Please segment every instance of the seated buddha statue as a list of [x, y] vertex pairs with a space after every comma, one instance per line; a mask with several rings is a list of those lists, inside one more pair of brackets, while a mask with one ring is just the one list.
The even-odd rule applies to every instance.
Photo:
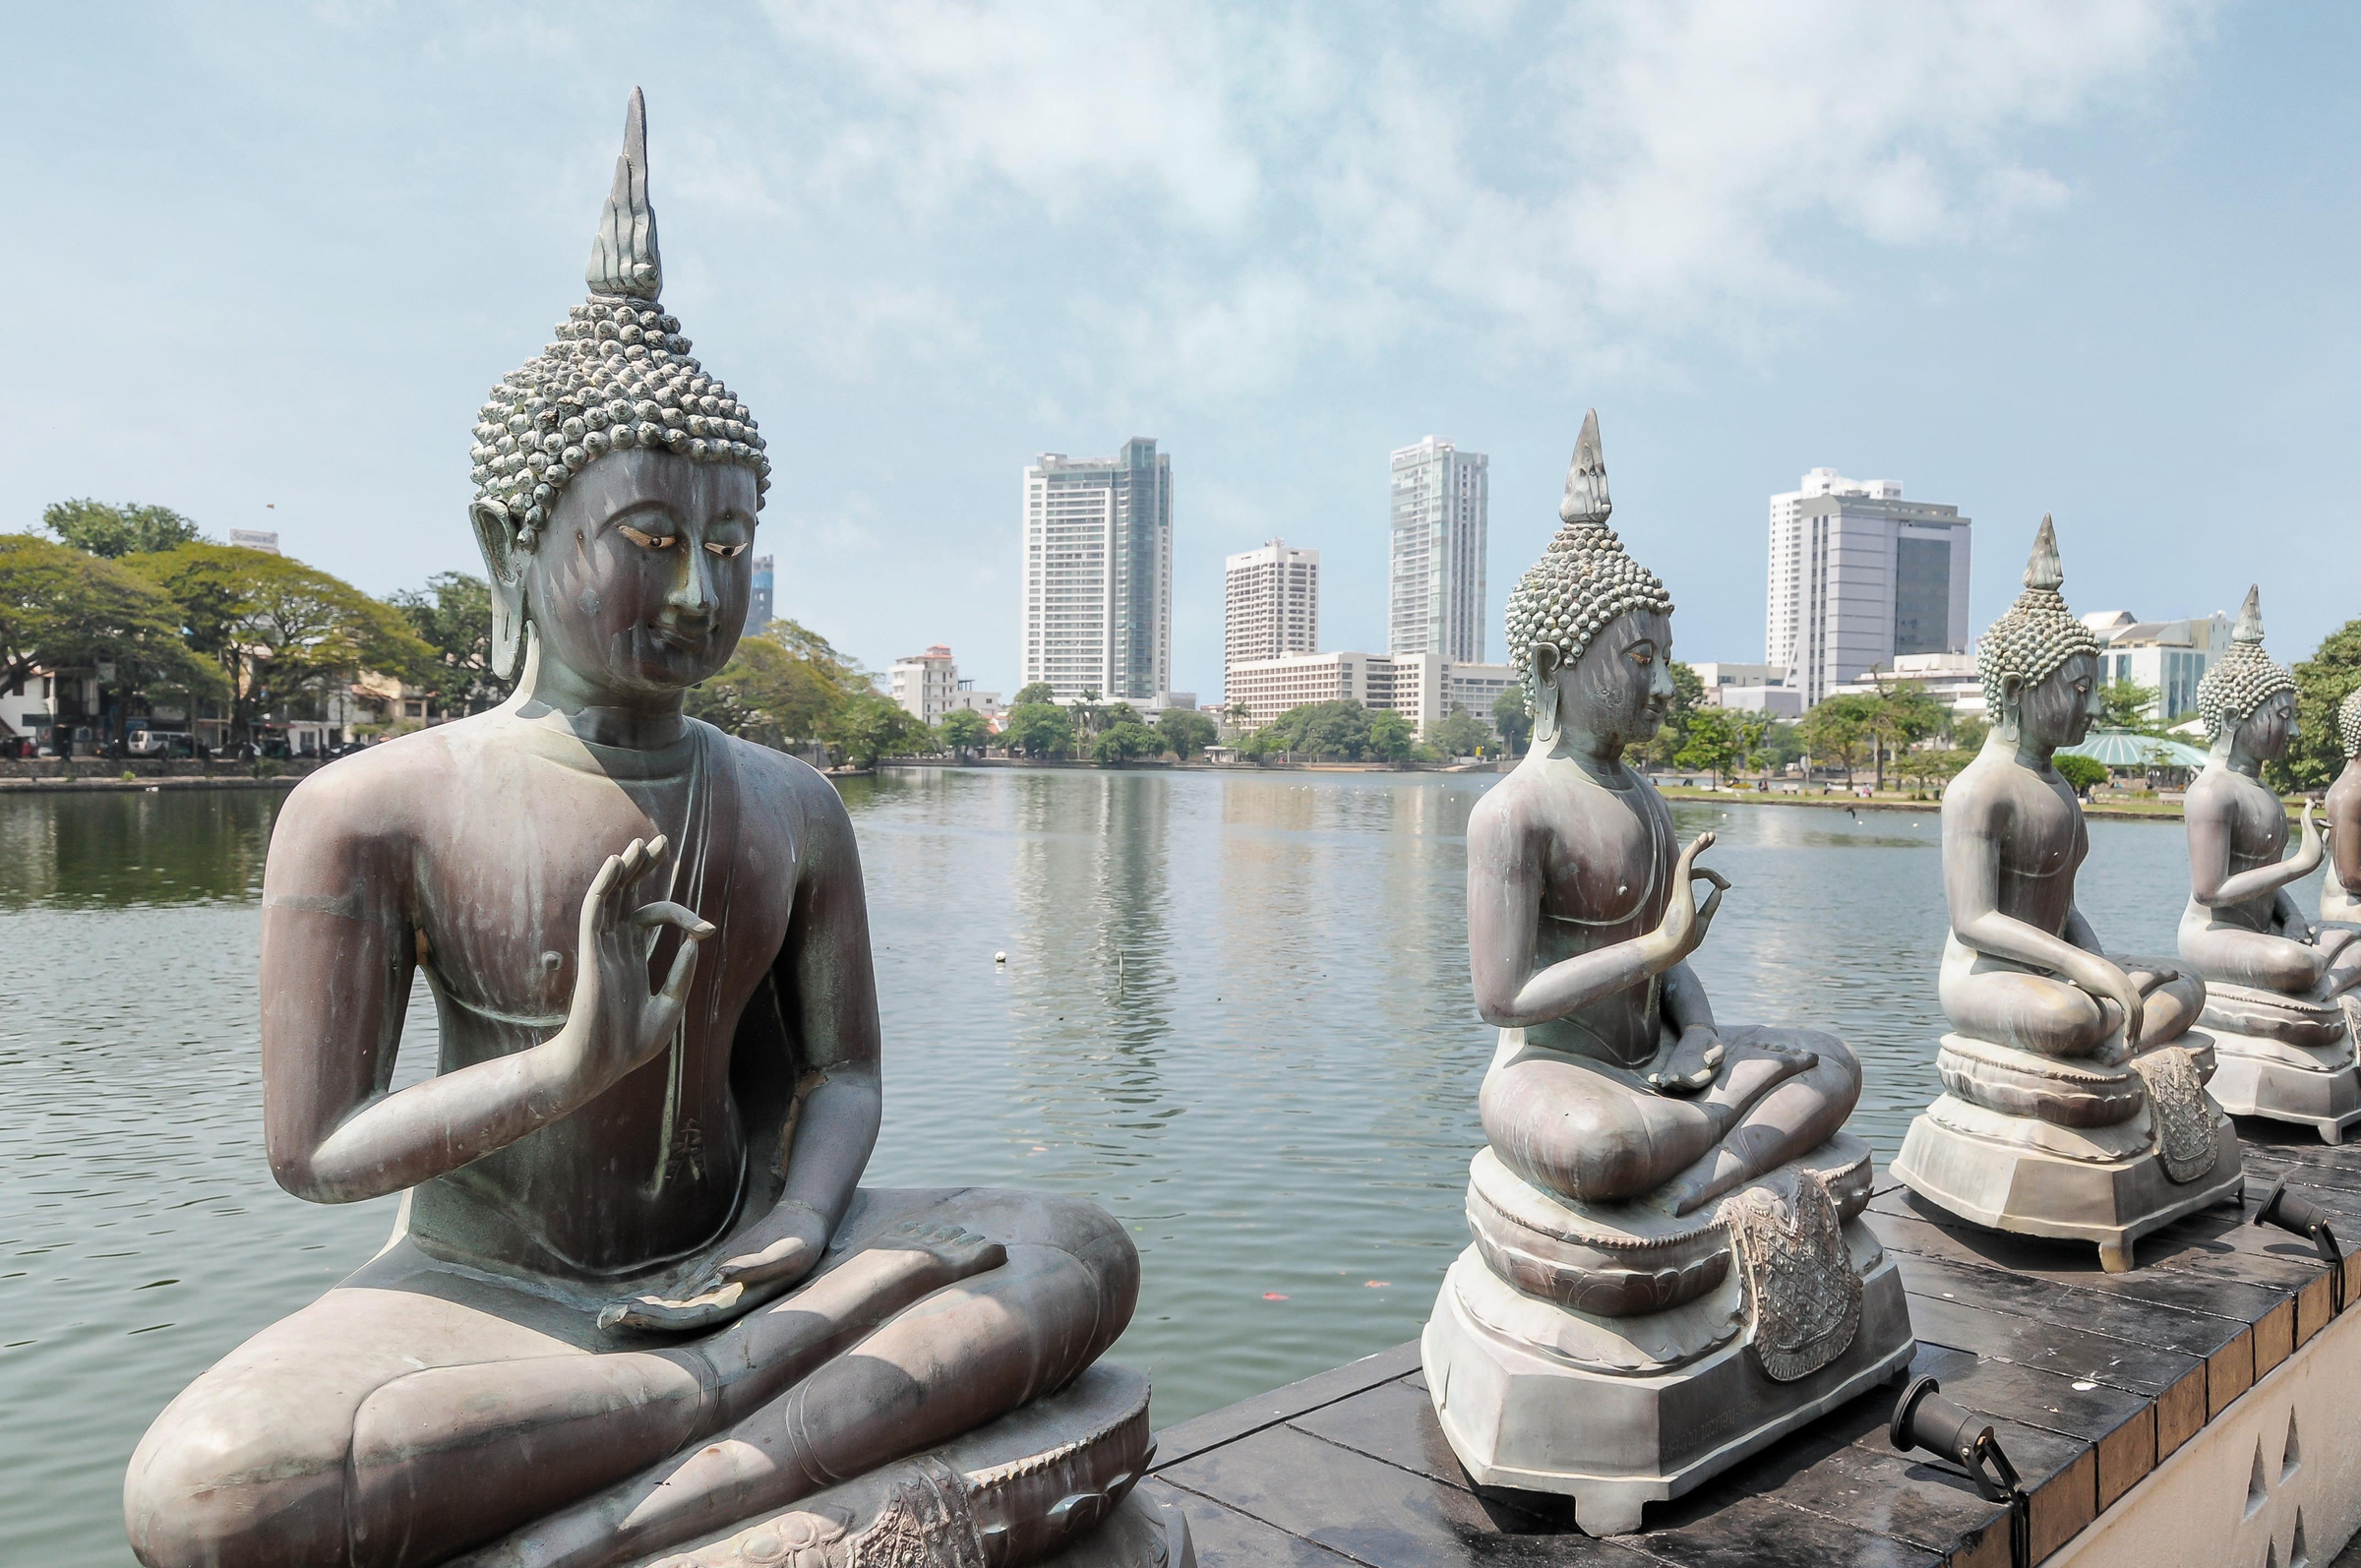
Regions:
[[2299, 908], [2290, 887], [2326, 858], [2312, 801], [2303, 806], [2299, 850], [2284, 859], [2288, 832], [2285, 807], [2259, 778], [2262, 763], [2283, 756], [2297, 732], [2293, 674], [2267, 656], [2258, 588], [2251, 587], [2232, 632], [2231, 646], [2199, 683], [2198, 707], [2212, 742], [2208, 761], [2185, 795], [2192, 892], [2177, 931], [2181, 962], [2208, 982], [2204, 1025], [2222, 1060], [2215, 1093], [2230, 1112], [2312, 1125], [2331, 1144], [2361, 1116], [2361, 1079], [2354, 1070], [2354, 1045], [2339, 998], [2361, 982], [2361, 928], [2317, 925]]
[[[2346, 762], [2325, 796], [2330, 869], [2323, 881], [2319, 907], [2322, 922], [2338, 925], [2361, 925], [2361, 688], [2357, 688], [2342, 700], [2337, 713], [2338, 737]], [[2353, 1001], [2348, 994], [2347, 1014], [2353, 1011]]]
[[[609, 1564], [676, 1550], [676, 1563], [1162, 1563], [1185, 1557], [1185, 1534], [1129, 1490], [1149, 1453], [1144, 1379], [1096, 1362], [1133, 1311], [1138, 1259], [1120, 1225], [1083, 1200], [988, 1189], [893, 1190], [860, 1184], [880, 1124], [880, 1021], [856, 834], [830, 782], [800, 761], [683, 717], [684, 692], [721, 669], [741, 635], [768, 457], [750, 411], [696, 358], [664, 306], [637, 92], [587, 280], [557, 340], [495, 388], [475, 429], [473, 522], [493, 584], [497, 663], [518, 685], [499, 709], [395, 739], [324, 768], [293, 791], [275, 824], [263, 892], [261, 1042], [268, 1153], [278, 1183], [300, 1198], [335, 1204], [403, 1193], [397, 1232], [359, 1271], [207, 1370], [157, 1417], [132, 1459], [125, 1486], [129, 1539], [149, 1568]], [[439, 1072], [391, 1089], [408, 993], [423, 979], [440, 1018]]]
[[1979, 1224], [2026, 1234], [2096, 1241], [2108, 1270], [2130, 1268], [2136, 1236], [2236, 1188], [2240, 1176], [2234, 1134], [2202, 1090], [2212, 1059], [2190, 1030], [2206, 1001], [2204, 982], [2159, 960], [2109, 955], [2076, 899], [2077, 876], [2089, 849], [2079, 795], [2053, 765], [2057, 751], [2081, 742], [2102, 709], [2098, 689], [2100, 643], [2062, 599], [2063, 571], [2052, 520], [2042, 518], [2018, 601], [1980, 639], [1977, 665], [1992, 724], [1978, 755], [1947, 786], [1942, 803], [1942, 869], [1950, 923], [1937, 986], [1950, 1030], [1936, 1054], [1944, 1095], [1912, 1122], [1893, 1173], [1929, 1201]]
[[1423, 1358], [1443, 1430], [1479, 1483], [1573, 1494], [1581, 1527], [1597, 1536], [1636, 1529], [1644, 1502], [1679, 1495], [1762, 1443], [1906, 1364], [1912, 1347], [1898, 1275], [1857, 1219], [1869, 1196], [1869, 1150], [1842, 1129], [1862, 1089], [1859, 1064], [1842, 1040], [1818, 1031], [1722, 1023], [1690, 964], [1729, 884], [1699, 863], [1711, 832], [1679, 846], [1666, 803], [1626, 758], [1664, 724], [1673, 699], [1671, 599], [1613, 533], [1596, 414], [1582, 428], [1554, 540], [1509, 600], [1510, 655], [1526, 679], [1536, 726], [1526, 756], [1472, 812], [1468, 833], [1469, 956], [1477, 1011], [1502, 1032], [1479, 1101], [1487, 1147], [1474, 1158], [1467, 1206], [1474, 1243], [1451, 1268], [1425, 1333]]

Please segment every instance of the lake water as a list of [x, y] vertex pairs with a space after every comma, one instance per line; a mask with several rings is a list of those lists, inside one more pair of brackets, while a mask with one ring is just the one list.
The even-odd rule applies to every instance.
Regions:
[[[1481, 1144], [1475, 1094], [1493, 1042], [1468, 998], [1463, 900], [1465, 819], [1493, 776], [914, 769], [846, 787], [865, 860], [886, 1033], [886, 1118], [869, 1178], [884, 1184], [1014, 1184], [1089, 1194], [1131, 1227], [1146, 1267], [1140, 1310], [1114, 1355], [1153, 1375], [1162, 1425], [1414, 1337], [1465, 1234], [1460, 1206], [1467, 1160]], [[0, 1535], [9, 1561], [121, 1565], [120, 1473], [146, 1422], [206, 1364], [362, 1262], [392, 1226], [394, 1201], [334, 1208], [302, 1203], [274, 1187], [264, 1163], [255, 1038], [257, 901], [274, 792], [23, 796], [0, 803], [0, 923], [8, 958], [0, 995]], [[1719, 831], [1708, 861], [1735, 883], [1696, 963], [1725, 1021], [1819, 1025], [1846, 1037], [1865, 1063], [1868, 1089], [1853, 1122], [1890, 1159], [1908, 1119], [1935, 1092], [1933, 976], [1942, 929], [1935, 814], [1679, 804], [1680, 832]], [[2168, 953], [2186, 885], [2178, 823], [2093, 822], [2082, 903], [2112, 946]], [[432, 1065], [434, 1018], [423, 985], [413, 999], [399, 1082]]]

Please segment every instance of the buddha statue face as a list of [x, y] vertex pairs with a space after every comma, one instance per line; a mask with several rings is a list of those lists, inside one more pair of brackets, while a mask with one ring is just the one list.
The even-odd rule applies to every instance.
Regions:
[[2254, 711], [2238, 722], [2235, 731], [2235, 748], [2260, 760], [2271, 760], [2283, 756], [2299, 733], [2296, 718], [2296, 697], [2293, 692], [2282, 689], [2268, 694]]
[[741, 634], [748, 606], [758, 479], [751, 468], [732, 462], [696, 461], [665, 451], [614, 452], [591, 462], [557, 494], [546, 525], [521, 563], [524, 597], [545, 663], [558, 664], [590, 686], [624, 700], [674, 695], [717, 673], [729, 659]]
[[2004, 724], [2013, 715], [2019, 738], [2047, 752], [2080, 744], [2104, 709], [2097, 682], [2097, 657], [2089, 653], [2075, 653], [2042, 680], [2028, 687], [2021, 677], [2012, 674], [2003, 678]]
[[1549, 734], [1589, 735], [1617, 748], [1644, 744], [1655, 736], [1668, 716], [1675, 692], [1669, 672], [1671, 644], [1669, 618], [1653, 610], [1628, 612], [1609, 622], [1572, 663], [1560, 663], [1558, 647], [1549, 642], [1537, 643], [1533, 650], [1541, 713], [1549, 721]]

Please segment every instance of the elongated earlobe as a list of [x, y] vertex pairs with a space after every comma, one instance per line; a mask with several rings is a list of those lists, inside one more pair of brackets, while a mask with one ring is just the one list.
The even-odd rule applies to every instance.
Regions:
[[530, 531], [517, 528], [508, 509], [497, 501], [479, 500], [470, 505], [470, 517], [486, 566], [493, 619], [491, 658], [492, 673], [499, 679], [512, 679], [516, 670], [528, 624], [524, 584], [525, 560], [536, 545]]

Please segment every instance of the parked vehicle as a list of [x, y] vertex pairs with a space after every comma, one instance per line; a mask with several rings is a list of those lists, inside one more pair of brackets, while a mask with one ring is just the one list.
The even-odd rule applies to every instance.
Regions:
[[195, 754], [194, 738], [186, 732], [151, 730], [137, 732], [130, 739], [127, 748], [129, 756], [143, 758], [193, 757]]

